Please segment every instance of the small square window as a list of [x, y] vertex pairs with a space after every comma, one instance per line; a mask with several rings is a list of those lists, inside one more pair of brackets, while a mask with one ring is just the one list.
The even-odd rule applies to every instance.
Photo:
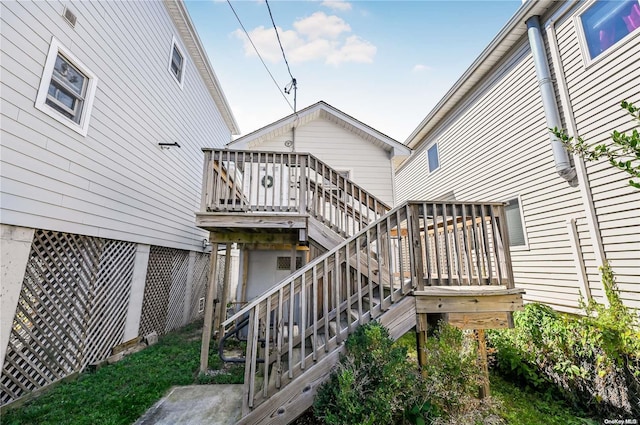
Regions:
[[183, 87], [184, 75], [184, 71], [185, 57], [175, 38], [174, 38], [172, 42], [172, 46], [169, 61], [169, 70], [172, 75], [179, 84], [181, 88]]
[[[288, 257], [280, 256], [278, 257], [277, 258], [277, 270], [290, 270], [291, 268], [291, 257]], [[302, 257], [300, 256], [296, 256], [296, 270], [301, 268], [302, 266]]]
[[640, 0], [607, 1], [599, 0], [591, 5], [588, 9], [580, 15], [580, 20], [588, 50], [590, 59], [594, 59], [617, 43], [631, 33], [640, 29]]
[[433, 145], [427, 150], [428, 167], [429, 173], [433, 172], [439, 168], [439, 160], [438, 145], [437, 143]]
[[97, 78], [73, 55], [56, 40], [52, 39], [36, 100], [35, 107], [67, 126], [84, 135], [87, 134], [90, 115], [97, 82]]
[[526, 239], [522, 213], [520, 206], [519, 198], [513, 198], [506, 202], [505, 211], [509, 241], [509, 245], [512, 247], [521, 247], [526, 246]]

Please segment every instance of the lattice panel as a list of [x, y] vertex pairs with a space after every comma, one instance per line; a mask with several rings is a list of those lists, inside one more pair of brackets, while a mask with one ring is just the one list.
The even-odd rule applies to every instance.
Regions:
[[184, 320], [184, 308], [188, 273], [189, 251], [176, 251], [173, 258], [172, 275], [172, 281], [170, 289], [167, 310], [167, 317], [164, 331], [167, 332], [180, 327], [186, 324]]
[[143, 336], [155, 331], [160, 335], [164, 333], [166, 323], [168, 303], [172, 280], [173, 259], [174, 255], [177, 250], [164, 247], [151, 246], [146, 278], [142, 311], [140, 322], [139, 335]]
[[131, 289], [136, 248], [135, 244], [121, 241], [105, 240], [104, 248], [100, 260], [97, 278], [93, 287], [92, 305], [90, 319], [85, 340], [87, 345], [83, 351], [82, 369], [96, 361], [104, 359], [110, 354], [111, 348], [121, 343], [123, 335]]
[[189, 320], [191, 321], [203, 316], [204, 311], [199, 312], [199, 300], [205, 297], [206, 293], [206, 287], [208, 279], [208, 275], [210, 255], [197, 252], [194, 266], [192, 280], [190, 311]]
[[91, 301], [94, 294], [92, 286], [96, 276], [104, 243], [102, 239], [49, 231], [38, 230], [34, 236], [13, 324], [0, 382], [0, 401], [4, 404], [38, 388], [42, 387], [81, 368], [82, 353], [86, 344], [87, 318], [91, 311]]

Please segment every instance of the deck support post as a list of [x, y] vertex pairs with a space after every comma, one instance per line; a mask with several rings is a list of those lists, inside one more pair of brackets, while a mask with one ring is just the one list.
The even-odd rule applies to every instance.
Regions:
[[426, 371], [424, 368], [427, 362], [427, 356], [425, 350], [425, 346], [427, 335], [427, 313], [416, 313], [416, 341], [417, 357], [418, 363], [422, 376], [426, 376]]
[[200, 373], [206, 373], [208, 370], [208, 360], [210, 344], [213, 329], [212, 325], [214, 314], [214, 301], [217, 295], [217, 282], [216, 275], [217, 261], [218, 243], [212, 242], [212, 250], [210, 255], [209, 276], [208, 275], [207, 290], [205, 300], [205, 308], [203, 330], [201, 350], [200, 361]]
[[478, 358], [482, 376], [482, 381], [479, 387], [479, 398], [484, 399], [482, 398], [491, 397], [487, 355], [485, 333], [485, 329], [477, 329], [478, 351]]
[[223, 323], [226, 319], [226, 314], [227, 310], [226, 305], [228, 301], [230, 288], [230, 274], [231, 252], [231, 243], [227, 243], [225, 253], [224, 278], [222, 294], [219, 300], [219, 305], [217, 319], [217, 323], [215, 327], [217, 330], [219, 335], [224, 335]]

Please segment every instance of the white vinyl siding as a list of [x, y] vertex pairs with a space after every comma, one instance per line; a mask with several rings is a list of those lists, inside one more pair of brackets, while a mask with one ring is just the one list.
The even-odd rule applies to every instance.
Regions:
[[[176, 30], [162, 2], [74, 2], [77, 21], [74, 29], [61, 17], [65, 4], [50, 2], [1, 2], [2, 33], [1, 93], [2, 133], [2, 223], [47, 229], [183, 249], [199, 249], [206, 232], [194, 227], [194, 213], [199, 207], [203, 153], [202, 146], [222, 146], [230, 140], [230, 132], [191, 60], [185, 61], [186, 78], [182, 92], [167, 70], [167, 51]], [[83, 137], [35, 108], [34, 103], [52, 36], [70, 49], [99, 79], [88, 135]], [[158, 142], [180, 142], [181, 149], [160, 150]]]
[[[368, 191], [389, 205], [393, 205], [393, 177], [389, 153], [332, 122], [321, 117], [297, 127], [295, 135], [295, 147], [297, 152], [309, 152], [336, 170], [351, 170], [351, 179]], [[284, 143], [291, 139], [291, 131], [261, 143], [253, 149], [271, 151], [291, 151]]]
[[[527, 45], [523, 44], [494, 74], [486, 78], [485, 86], [468, 96], [462, 107], [458, 109], [418, 147], [411, 158], [396, 173], [396, 188], [399, 202], [409, 199], [432, 199], [447, 191], [453, 191], [459, 201], [504, 201], [513, 198], [513, 193], [519, 193], [524, 216], [525, 234], [529, 246], [511, 249], [516, 286], [526, 289], [525, 300], [543, 302], [562, 310], [572, 311], [578, 307], [579, 286], [565, 217], [582, 213], [581, 199], [578, 189], [569, 187], [556, 173], [532, 58]], [[443, 167], [436, 173], [426, 174], [427, 164], [425, 148], [437, 138], [440, 162], [454, 165]], [[581, 232], [585, 245], [589, 245], [588, 234]], [[584, 216], [578, 219], [584, 228]]]
[[[628, 100], [640, 105], [640, 63], [637, 58], [640, 47], [640, 30], [623, 40], [609, 53], [586, 68], [582, 60], [576, 24], [575, 20], [567, 20], [558, 27], [558, 43], [578, 133], [591, 144], [609, 142], [612, 131], [630, 132], [637, 124], [632, 122], [629, 115], [619, 107], [620, 100]], [[629, 175], [614, 168], [605, 160], [586, 164], [588, 176], [606, 256], [614, 271], [619, 288], [626, 304], [640, 309], [640, 275], [638, 267], [640, 256], [640, 191], [628, 185]], [[599, 278], [595, 265], [589, 269], [589, 281], [593, 292], [598, 292]], [[585, 258], [590, 259], [591, 254], [585, 254]]]

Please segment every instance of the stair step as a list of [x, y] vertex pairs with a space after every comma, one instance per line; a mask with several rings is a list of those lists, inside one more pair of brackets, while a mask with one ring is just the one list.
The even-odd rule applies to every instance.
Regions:
[[[284, 341], [288, 341], [289, 330], [289, 326], [286, 324], [283, 328], [283, 339]], [[300, 333], [299, 325], [295, 324], [294, 326], [293, 324], [293, 338], [299, 337]]]
[[[277, 380], [279, 375], [283, 376], [288, 373], [289, 365], [288, 359], [282, 359], [280, 365], [280, 371], [278, 371], [278, 366], [277, 361], [273, 363], [270, 368], [269, 375], [268, 391], [270, 395], [276, 390], [276, 386]], [[292, 364], [295, 365], [301, 362], [301, 349], [298, 347], [294, 347], [292, 351]]]

